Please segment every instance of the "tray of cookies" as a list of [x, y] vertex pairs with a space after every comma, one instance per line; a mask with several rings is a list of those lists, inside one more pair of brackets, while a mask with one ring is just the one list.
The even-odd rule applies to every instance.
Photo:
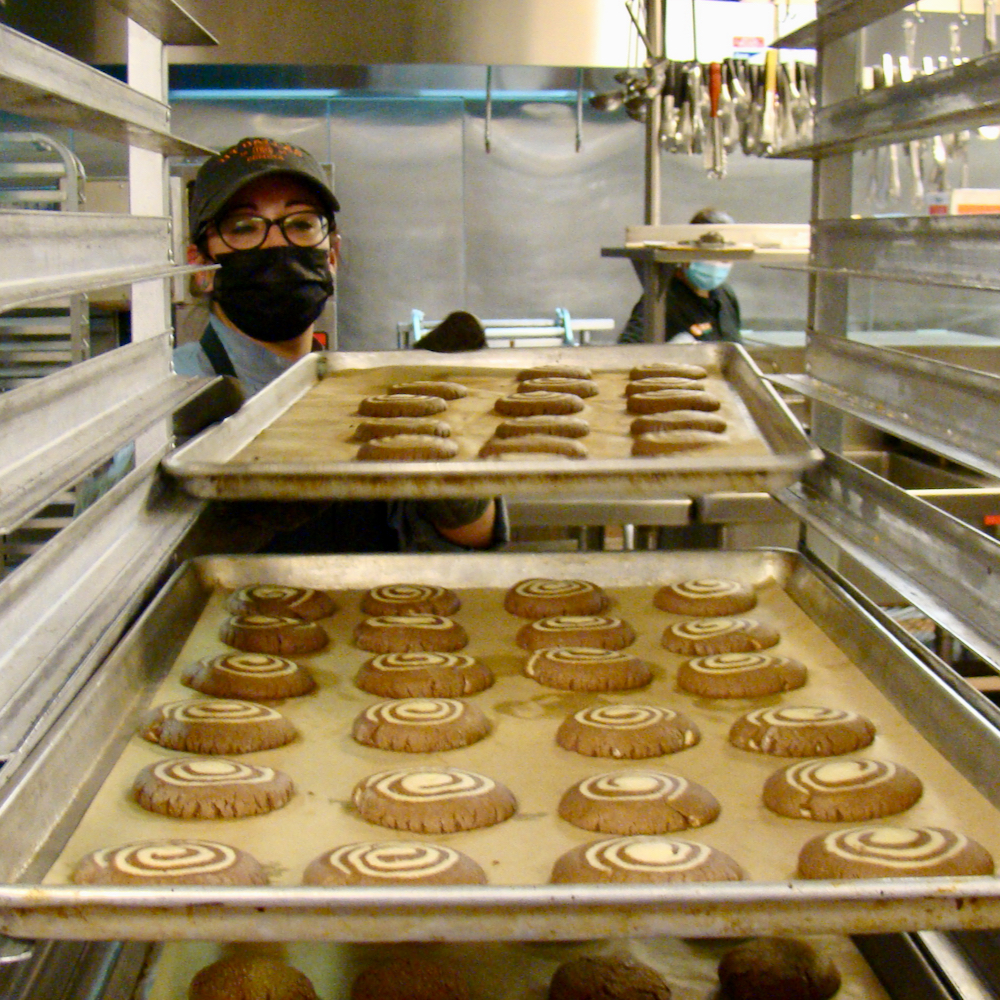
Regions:
[[494, 349], [444, 356], [426, 351], [312, 354], [243, 405], [240, 411], [173, 451], [163, 467], [198, 497], [226, 499], [402, 498], [550, 494], [579, 497], [660, 496], [667, 492], [695, 495], [716, 491], [769, 491], [788, 484], [822, 458], [741, 345], [721, 344], [550, 349]]
[[975, 705], [948, 687], [919, 655], [796, 552], [473, 554], [462, 556], [208, 557], [184, 564], [68, 710], [59, 728], [25, 767], [7, 777], [0, 806], [0, 932], [17, 937], [360, 941], [588, 939], [634, 935], [731, 936], [789, 932], [859, 933], [1000, 926], [998, 792], [991, 775], [1000, 735]]

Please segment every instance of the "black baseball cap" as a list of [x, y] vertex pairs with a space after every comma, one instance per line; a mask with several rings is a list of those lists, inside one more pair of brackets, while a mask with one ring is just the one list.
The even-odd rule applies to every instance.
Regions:
[[307, 183], [315, 192], [331, 218], [340, 208], [338, 200], [330, 189], [324, 172], [313, 156], [303, 149], [292, 144], [261, 137], [248, 137], [209, 158], [198, 171], [192, 189], [189, 210], [190, 239], [197, 241], [234, 195], [249, 182], [271, 175], [292, 175]]

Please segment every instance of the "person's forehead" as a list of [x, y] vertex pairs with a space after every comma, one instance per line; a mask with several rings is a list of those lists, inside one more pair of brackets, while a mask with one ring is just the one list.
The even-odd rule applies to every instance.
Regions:
[[274, 206], [282, 207], [306, 205], [322, 209], [322, 201], [308, 184], [291, 175], [276, 174], [256, 179], [243, 186], [226, 204], [224, 212], [240, 209], [259, 210]]

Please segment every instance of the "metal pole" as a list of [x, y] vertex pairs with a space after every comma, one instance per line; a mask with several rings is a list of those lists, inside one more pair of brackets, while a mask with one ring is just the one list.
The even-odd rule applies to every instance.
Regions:
[[[649, 101], [646, 124], [645, 169], [645, 224], [650, 225], [659, 225], [661, 216], [660, 205], [661, 176], [659, 136], [662, 118], [662, 102], [658, 96]], [[646, 56], [651, 60], [662, 58], [664, 54], [664, 35], [663, 0], [646, 0], [646, 33], [650, 46]]]

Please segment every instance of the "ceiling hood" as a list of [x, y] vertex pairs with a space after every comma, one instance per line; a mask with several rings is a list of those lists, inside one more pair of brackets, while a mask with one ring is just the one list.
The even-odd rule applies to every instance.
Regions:
[[357, 0], [252, 0], [182, 0], [182, 5], [219, 40], [219, 46], [210, 48], [170, 47], [171, 63], [332, 65], [431, 64], [568, 66], [620, 66], [628, 63], [630, 20], [623, 0]]

